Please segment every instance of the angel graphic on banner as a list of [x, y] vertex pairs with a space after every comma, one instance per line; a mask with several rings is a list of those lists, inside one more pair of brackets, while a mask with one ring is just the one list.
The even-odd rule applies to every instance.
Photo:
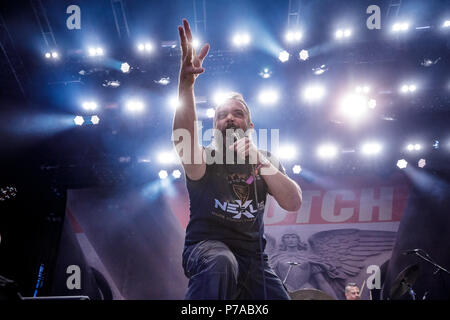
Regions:
[[289, 293], [300, 289], [313, 288], [323, 291], [335, 299], [345, 299], [344, 290], [346, 283], [351, 279], [357, 277], [366, 266], [369, 258], [393, 250], [396, 232], [352, 229], [337, 229], [318, 232], [310, 236], [307, 243], [303, 242], [298, 234], [291, 230], [281, 235], [281, 242], [277, 247], [275, 238], [266, 232], [267, 245], [266, 250], [269, 256], [269, 262], [275, 272], [284, 283]]

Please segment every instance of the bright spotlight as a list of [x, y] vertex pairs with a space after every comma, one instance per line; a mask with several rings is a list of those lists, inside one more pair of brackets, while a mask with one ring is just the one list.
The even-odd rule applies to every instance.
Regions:
[[85, 101], [87, 102], [83, 102], [82, 106], [84, 110], [88, 111], [92, 111], [96, 110], [98, 106], [96, 102], [92, 101]]
[[398, 160], [397, 163], [397, 168], [398, 166], [401, 170], [402, 169], [406, 168], [408, 163], [405, 159], [400, 159], [402, 160]]
[[329, 144], [325, 144], [327, 145], [321, 145], [317, 150], [317, 154], [320, 158], [325, 159], [329, 159], [333, 158], [337, 155], [337, 151], [338, 151], [336, 146]]
[[128, 73], [130, 70], [130, 65], [126, 62], [121, 64], [121, 68], [120, 68], [123, 73]]
[[234, 35], [233, 40], [234, 45], [238, 47], [242, 47], [247, 45], [250, 43], [251, 39], [248, 33], [239, 33]]
[[45, 52], [45, 56], [47, 59], [51, 58], [51, 54], [52, 53], [48, 52], [46, 54]]
[[418, 162], [418, 167], [423, 168], [426, 166], [426, 160], [424, 159], [420, 159]]
[[58, 56], [58, 52], [55, 51], [51, 53], [52, 58], [56, 58], [54, 59], [58, 58], [59, 54]]
[[296, 154], [296, 150], [294, 147], [290, 146], [286, 146], [284, 147], [280, 147], [277, 152], [277, 154], [278, 158], [286, 160], [291, 160], [295, 158]]
[[292, 169], [293, 173], [296, 174], [300, 174], [300, 173], [302, 170], [301, 166], [299, 165], [294, 165]]
[[180, 170], [177, 169], [172, 172], [172, 176], [176, 179], [179, 179], [181, 177], [181, 173]]
[[299, 53], [299, 58], [304, 61], [308, 59], [309, 58], [309, 54], [307, 50], [301, 50]]
[[299, 42], [302, 38], [303, 35], [302, 34], [300, 31], [287, 31], [285, 35], [285, 40], [290, 43], [297, 42]]
[[279, 97], [278, 92], [272, 89], [268, 90], [265, 90], [261, 91], [258, 97], [260, 103], [265, 105], [269, 105], [273, 104], [277, 102]]
[[217, 91], [213, 96], [213, 101], [215, 105], [219, 105], [223, 104], [226, 100], [228, 96], [227, 92], [223, 91]]
[[141, 50], [141, 52], [145, 50], [145, 45], [141, 43], [139, 43], [137, 47], [140, 52]]
[[450, 27], [450, 20], [446, 20], [445, 22], [444, 20], [443, 27], [445, 28]]
[[314, 85], [316, 86], [310, 86], [304, 89], [303, 94], [304, 99], [308, 101], [316, 101], [321, 99], [325, 94], [325, 90], [322, 86], [318, 85]]
[[415, 92], [417, 90], [417, 86], [414, 84], [403, 84], [400, 88], [400, 92], [404, 94]]
[[382, 148], [381, 144], [374, 142], [364, 143], [361, 150], [363, 154], [368, 155], [374, 155], [380, 153], [380, 152]]
[[148, 42], [147, 44], [146, 42], [144, 46], [145, 50], [145, 51], [150, 52], [153, 50], [153, 46], [152, 44]]
[[201, 41], [197, 39], [193, 39], [192, 42], [192, 46], [195, 48], [193, 49], [198, 49], [201, 43]]
[[164, 77], [160, 79], [161, 80], [155, 81], [155, 82], [161, 85], [168, 85], [170, 82], [170, 77]]
[[168, 102], [171, 108], [176, 109], [180, 106], [180, 102], [177, 96], [173, 96], [168, 99]]
[[352, 95], [347, 96], [341, 101], [340, 110], [344, 115], [354, 120], [357, 120], [362, 118], [366, 115], [367, 111], [367, 102], [365, 97], [361, 95]]
[[144, 105], [142, 101], [136, 100], [131, 100], [126, 103], [126, 109], [131, 112], [140, 112], [144, 110]]
[[215, 109], [213, 108], [208, 108], [206, 112], [207, 117], [210, 118], [214, 118], [215, 114]]
[[79, 126], [81, 126], [84, 122], [84, 120], [82, 116], [76, 116], [74, 119], [74, 123]]
[[376, 100], [374, 99], [370, 99], [368, 102], [368, 106], [370, 109], [374, 109], [376, 106]]
[[96, 125], [98, 124], [100, 120], [98, 116], [97, 115], [93, 115], [92, 117], [91, 115], [91, 123], [95, 125]]
[[167, 152], [161, 152], [157, 155], [157, 159], [158, 163], [166, 165], [174, 164], [177, 163], [177, 156], [173, 153], [175, 152], [169, 152], [165, 151]]
[[272, 73], [273, 72], [268, 69], [268, 68], [264, 68], [263, 71], [262, 71], [258, 74], [264, 79], [270, 78], [270, 77]]
[[288, 52], [284, 50], [279, 53], [278, 59], [283, 63], [289, 60], [289, 56], [290, 56]]
[[393, 32], [404, 32], [408, 30], [409, 28], [409, 23], [407, 22], [398, 22], [393, 24], [392, 29]]
[[88, 47], [88, 52], [89, 56], [101, 56], [105, 53], [104, 52], [103, 48], [99, 47], [95, 48], [94, 47], [90, 47], [89, 49]]
[[417, 143], [413, 144], [412, 145], [411, 143], [407, 145], [406, 149], [411, 152], [413, 151], [417, 151], [421, 150], [422, 146], [421, 145]]
[[366, 94], [370, 92], [370, 87], [366, 85], [362, 86], [357, 86], [355, 89], [356, 93], [360, 93], [360, 94], [362, 93]]
[[350, 29], [338, 29], [335, 33], [335, 38], [338, 39], [349, 38], [351, 36], [352, 32], [352, 30]]
[[168, 174], [166, 170], [160, 170], [158, 176], [159, 174], [159, 178], [162, 180], [167, 178], [168, 176]]

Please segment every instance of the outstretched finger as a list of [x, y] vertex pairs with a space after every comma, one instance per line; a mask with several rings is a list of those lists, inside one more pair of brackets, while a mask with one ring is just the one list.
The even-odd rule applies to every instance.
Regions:
[[185, 34], [183, 27], [179, 26], [178, 28], [180, 40], [182, 52], [182, 59], [184, 59], [187, 53], [187, 42]]
[[198, 58], [202, 61], [207, 55], [209, 51], [210, 47], [210, 46], [208, 43], [204, 45], [201, 50], [198, 56]]
[[192, 35], [190, 27], [188, 21], [185, 19], [183, 19], [183, 22], [186, 35], [188, 41], [191, 42], [192, 40]]

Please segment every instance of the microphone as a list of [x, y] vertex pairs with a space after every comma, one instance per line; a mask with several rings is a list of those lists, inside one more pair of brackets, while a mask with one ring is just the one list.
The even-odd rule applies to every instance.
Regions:
[[403, 252], [403, 255], [415, 254], [421, 250], [419, 249], [410, 249], [412, 250], [407, 250]]

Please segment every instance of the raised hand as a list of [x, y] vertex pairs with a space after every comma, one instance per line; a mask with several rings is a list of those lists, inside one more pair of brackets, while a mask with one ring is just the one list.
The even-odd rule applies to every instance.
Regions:
[[184, 27], [180, 26], [178, 28], [180, 38], [182, 53], [181, 59], [180, 80], [180, 85], [187, 86], [192, 86], [195, 80], [199, 74], [203, 73], [205, 69], [202, 66], [203, 60], [207, 55], [210, 48], [209, 44], [205, 44], [200, 51], [201, 52], [197, 55], [192, 43], [192, 35], [188, 21], [185, 19], [183, 19], [183, 23]]

